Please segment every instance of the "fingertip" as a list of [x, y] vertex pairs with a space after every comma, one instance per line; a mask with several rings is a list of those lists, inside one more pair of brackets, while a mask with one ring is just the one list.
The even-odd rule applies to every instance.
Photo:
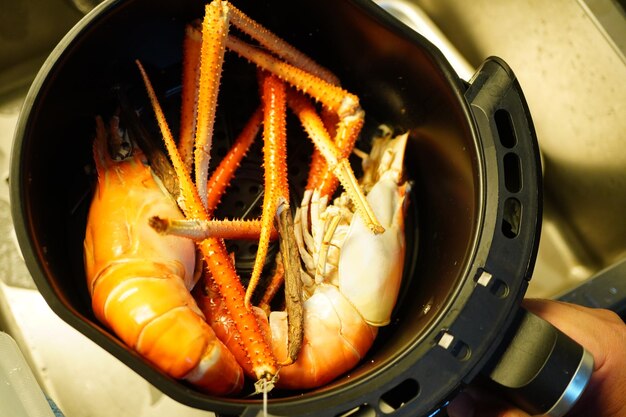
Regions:
[[475, 403], [472, 397], [468, 394], [464, 392], [461, 392], [451, 401], [446, 410], [449, 417], [475, 417]]

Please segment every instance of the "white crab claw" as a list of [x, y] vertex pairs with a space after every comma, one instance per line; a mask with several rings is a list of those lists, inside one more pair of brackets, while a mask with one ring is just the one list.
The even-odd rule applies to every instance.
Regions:
[[409, 187], [407, 182], [402, 183], [402, 163], [408, 135], [406, 134], [374, 146], [385, 146], [384, 152], [379, 162], [379, 177], [366, 196], [375, 214], [385, 229], [384, 233], [377, 235], [372, 234], [360, 218], [355, 216], [342, 247], [339, 263], [339, 289], [359, 311], [369, 325], [380, 326], [388, 324], [401, 284], [405, 253], [404, 219], [405, 211], [405, 201]]

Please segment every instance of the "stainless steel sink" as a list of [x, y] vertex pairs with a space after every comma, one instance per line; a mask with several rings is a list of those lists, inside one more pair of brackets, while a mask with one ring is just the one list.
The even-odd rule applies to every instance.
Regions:
[[544, 223], [536, 268], [528, 296], [552, 297], [584, 281], [596, 272], [617, 262], [626, 256], [626, 221], [623, 216], [626, 205], [626, 64], [624, 45], [626, 38], [626, 18], [621, 4], [613, 0], [503, 1], [411, 0], [422, 8], [471, 65], [477, 65], [490, 55], [500, 56], [513, 68], [525, 93], [535, 125], [543, 158], [545, 189]]
[[42, 0], [22, 0], [18, 1], [4, 1], [0, 6], [0, 96], [28, 85], [52, 48], [82, 15], [69, 1], [61, 0], [50, 1]]
[[[506, 60], [516, 73], [526, 95], [535, 124], [544, 163], [545, 193], [544, 221], [538, 259], [528, 296], [551, 298], [585, 281], [592, 275], [626, 256], [626, 221], [623, 214], [626, 202], [626, 67], [620, 26], [626, 29], [626, 20], [617, 3], [611, 0], [550, 1], [424, 0], [377, 0], [404, 21], [413, 17], [416, 30], [430, 32], [451, 55], [461, 76], [466, 79], [487, 56], [497, 55]], [[89, 414], [93, 416], [128, 415], [157, 417], [163, 415], [199, 416], [207, 413], [191, 409], [165, 397], [119, 362], [55, 316], [38, 293], [21, 259], [14, 239], [9, 207], [8, 177], [10, 148], [19, 110], [29, 85], [51, 49], [71, 27], [97, 0], [19, 0], [0, 4], [0, 327], [13, 335], [26, 355], [42, 386], [68, 416]]]

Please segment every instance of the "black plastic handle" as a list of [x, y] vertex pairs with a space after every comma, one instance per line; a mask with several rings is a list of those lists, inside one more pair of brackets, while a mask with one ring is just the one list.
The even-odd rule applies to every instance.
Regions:
[[576, 402], [584, 390], [592, 374], [594, 362], [591, 354], [566, 335], [544, 320], [521, 308], [514, 324], [509, 330], [511, 335], [499, 350], [498, 358], [490, 369], [485, 369], [484, 373], [494, 382], [511, 401], [533, 415], [543, 415], [559, 417], [567, 413]]
[[[483, 266], [483, 274], [477, 283], [487, 285], [495, 278], [503, 282], [516, 279], [516, 272], [506, 266], [507, 254], [512, 252], [523, 253], [531, 259], [524, 272], [526, 279], [530, 279], [538, 245], [541, 216], [541, 176], [538, 145], [527, 104], [515, 75], [505, 62], [495, 56], [487, 59], [473, 77], [465, 95], [470, 105], [483, 140], [486, 156], [485, 161], [486, 169], [499, 174], [486, 187], [489, 195], [497, 194], [496, 223], [489, 254]], [[580, 396], [589, 381], [593, 368], [593, 357], [578, 344], [547, 322], [520, 307], [512, 318], [490, 359], [481, 372], [514, 403], [531, 414], [559, 417], [568, 412]], [[514, 298], [522, 299], [526, 286]], [[528, 220], [535, 218], [535, 227], [529, 227]]]

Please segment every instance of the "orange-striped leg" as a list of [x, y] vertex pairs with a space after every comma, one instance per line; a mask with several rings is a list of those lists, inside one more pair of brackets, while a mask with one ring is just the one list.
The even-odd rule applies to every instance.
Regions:
[[207, 184], [207, 212], [211, 218], [214, 212], [240, 163], [260, 130], [263, 118], [263, 110], [260, 105], [250, 118], [240, 133], [232, 146], [214, 171]]
[[[333, 85], [339, 86], [340, 81], [331, 71], [321, 66], [309, 57], [276, 35], [229, 3], [232, 24], [255, 40], [267, 50], [281, 58], [286, 62], [307, 72]], [[335, 191], [338, 181], [326, 164], [325, 160], [318, 150], [314, 148], [307, 189], [321, 188], [325, 194], [331, 194]], [[339, 121], [336, 114], [324, 109], [322, 113], [322, 118], [329, 133], [334, 139], [336, 132], [336, 126]], [[338, 144], [340, 148], [344, 145]]]
[[[254, 314], [245, 306], [244, 300], [245, 293], [222, 239], [208, 238], [198, 244], [215, 284], [219, 290], [230, 316], [235, 320], [236, 328], [240, 335], [249, 363], [243, 368], [251, 367], [258, 381], [273, 381], [277, 376], [278, 368], [271, 349], [264, 337]], [[137, 62], [155, 113], [166, 147], [180, 184], [182, 202], [181, 207], [187, 218], [205, 220], [209, 219], [208, 214], [192, 181], [188, 171], [184, 165], [176, 146], [157, 98], [145, 71], [139, 62]]]
[[[258, 240], [261, 234], [262, 224], [261, 220], [211, 220], [205, 221], [194, 219], [174, 220], [155, 216], [150, 219], [150, 225], [159, 233], [172, 235], [189, 238], [195, 241], [200, 241], [207, 238], [236, 239]], [[274, 240], [278, 238], [278, 231], [272, 226], [270, 233], [270, 240]]]
[[348, 155], [344, 155], [345, 149], [339, 149], [331, 139], [326, 130], [323, 122], [310, 101], [303, 95], [293, 90], [289, 90], [288, 95], [288, 103], [290, 107], [299, 118], [305, 130], [314, 143], [326, 160], [328, 165], [345, 189], [349, 197], [353, 202], [358, 213], [374, 233], [383, 233], [384, 229], [377, 220], [360, 187], [349, 164]]
[[200, 70], [200, 60], [202, 41], [202, 34], [197, 21], [186, 25], [183, 47], [183, 68], [181, 102], [181, 112], [179, 142], [178, 147], [182, 160], [187, 168], [191, 173], [193, 161], [193, 151], [197, 117], [197, 111], [198, 89]]
[[286, 102], [285, 85], [275, 76], [269, 74], [262, 77], [262, 98], [264, 109], [263, 148], [265, 173], [263, 207], [261, 220], [262, 226], [256, 257], [245, 299], [246, 305], [249, 306], [254, 291], [260, 279], [268, 249], [270, 233], [279, 208], [284, 211], [289, 203], [289, 193], [287, 179], [286, 156]]
[[[188, 219], [172, 220], [156, 216], [150, 220], [152, 228], [160, 233], [176, 235], [198, 241], [211, 237], [226, 239], [243, 239], [258, 240], [261, 232], [261, 221], [256, 219], [250, 220], [212, 220], [202, 221], [198, 219]], [[246, 153], [259, 132], [263, 117], [263, 109], [260, 105], [252, 115], [225, 156], [224, 156], [208, 181], [207, 205], [206, 209], [208, 217], [212, 218], [215, 210]], [[269, 239], [273, 240], [278, 237], [277, 231], [273, 229]]]
[[[320, 189], [323, 195], [332, 196], [339, 184], [338, 180], [329, 168], [326, 161], [318, 149], [314, 148], [311, 160], [307, 184], [305, 189], [311, 190]], [[337, 115], [323, 108], [320, 115], [323, 121], [325, 127], [328, 132], [330, 137], [334, 138], [336, 135], [336, 126], [339, 120]], [[344, 153], [348, 152], [355, 144], [339, 145], [338, 143], [338, 147], [344, 149]]]
[[220, 1], [213, 1], [206, 6], [204, 19], [202, 23], [202, 41], [200, 57], [200, 75], [199, 79], [196, 132], [194, 144], [195, 181], [201, 200], [206, 208], [207, 202], [207, 182], [215, 114], [225, 49], [225, 42], [228, 34], [229, 22], [229, 10], [225, 3]]
[[[243, 343], [241, 336], [237, 331], [235, 321], [230, 317], [223, 298], [213, 280], [206, 273], [203, 278], [203, 285], [196, 286], [193, 290], [193, 294], [200, 308], [218, 337], [236, 357], [245, 357], [246, 354], [242, 347]], [[261, 331], [268, 341], [271, 339], [271, 332], [269, 328], [269, 324], [262, 309], [258, 308], [253, 308], [253, 314], [258, 317]], [[254, 374], [250, 366], [243, 367], [246, 374], [250, 375]]]
[[294, 234], [293, 219], [289, 210], [289, 194], [286, 161], [286, 87], [280, 79], [272, 74], [261, 73], [262, 99], [264, 109], [264, 153], [264, 164], [265, 176], [263, 208], [261, 220], [262, 226], [256, 258], [245, 298], [246, 306], [250, 307], [252, 297], [260, 279], [267, 253], [272, 225], [276, 222], [280, 237], [280, 250], [285, 269], [285, 295], [289, 326], [288, 346], [289, 350], [289, 360], [285, 364], [295, 361], [300, 349], [303, 337], [303, 312], [300, 287], [300, 258]]
[[[364, 113], [360, 107], [358, 97], [340, 88], [336, 77], [327, 70], [247, 16], [227, 2], [219, 2], [225, 13], [235, 26], [287, 61], [283, 62], [269, 54], [243, 42], [232, 36], [228, 36], [225, 43], [228, 48], [289, 83], [301, 91], [306, 92], [324, 105], [326, 111], [336, 113], [340, 119], [336, 127], [335, 144], [345, 152], [334, 152], [334, 160], [339, 161], [339, 169], [334, 162], [331, 168], [351, 197], [359, 208], [358, 212], [363, 216], [366, 223], [375, 234], [385, 231], [377, 220], [362, 193], [352, 180], [354, 176], [348, 163], [343, 161], [351, 151], [363, 124]], [[325, 194], [330, 193], [334, 190], [335, 182], [332, 177], [322, 181], [326, 188]], [[327, 168], [320, 168], [320, 174], [329, 177]], [[337, 175], [337, 171], [347, 170], [351, 173]], [[314, 162], [314, 171], [321, 164]], [[219, 1], [214, 0], [211, 5]], [[326, 157], [328, 152], [322, 154]]]
[[278, 254], [275, 259], [275, 269], [259, 303], [259, 307], [269, 316], [271, 311], [270, 304], [275, 296], [278, 292], [284, 282], [284, 276], [285, 272], [284, 265], [282, 259], [281, 254]]
[[302, 69], [283, 61], [252, 45], [248, 44], [229, 34], [226, 41], [226, 47], [263, 69], [274, 74], [284, 81], [317, 100], [331, 111], [338, 114], [340, 119], [338, 126], [342, 124], [347, 125], [349, 129], [356, 130], [358, 135], [364, 114], [360, 107], [358, 97], [333, 84], [329, 83]]
[[263, 69], [274, 74], [296, 88], [319, 101], [330, 111], [338, 114], [339, 118], [336, 136], [333, 142], [318, 116], [320, 123], [313, 123], [314, 129], [307, 129], [308, 134], [315, 133], [311, 138], [324, 157], [355, 205], [359, 214], [373, 233], [381, 233], [385, 230], [378, 221], [358, 184], [347, 159], [335, 144], [342, 144], [343, 149], [352, 149], [362, 127], [364, 119], [364, 112], [360, 107], [358, 97], [301, 69], [279, 60], [273, 56], [230, 35], [226, 42], [227, 48], [234, 51]]
[[246, 15], [230, 3], [228, 3], [231, 16], [231, 23], [240, 30], [245, 33], [258, 42], [268, 50], [285, 60], [287, 62], [310, 73], [327, 82], [335, 85], [339, 85], [339, 80], [334, 74], [276, 35], [263, 26]]

